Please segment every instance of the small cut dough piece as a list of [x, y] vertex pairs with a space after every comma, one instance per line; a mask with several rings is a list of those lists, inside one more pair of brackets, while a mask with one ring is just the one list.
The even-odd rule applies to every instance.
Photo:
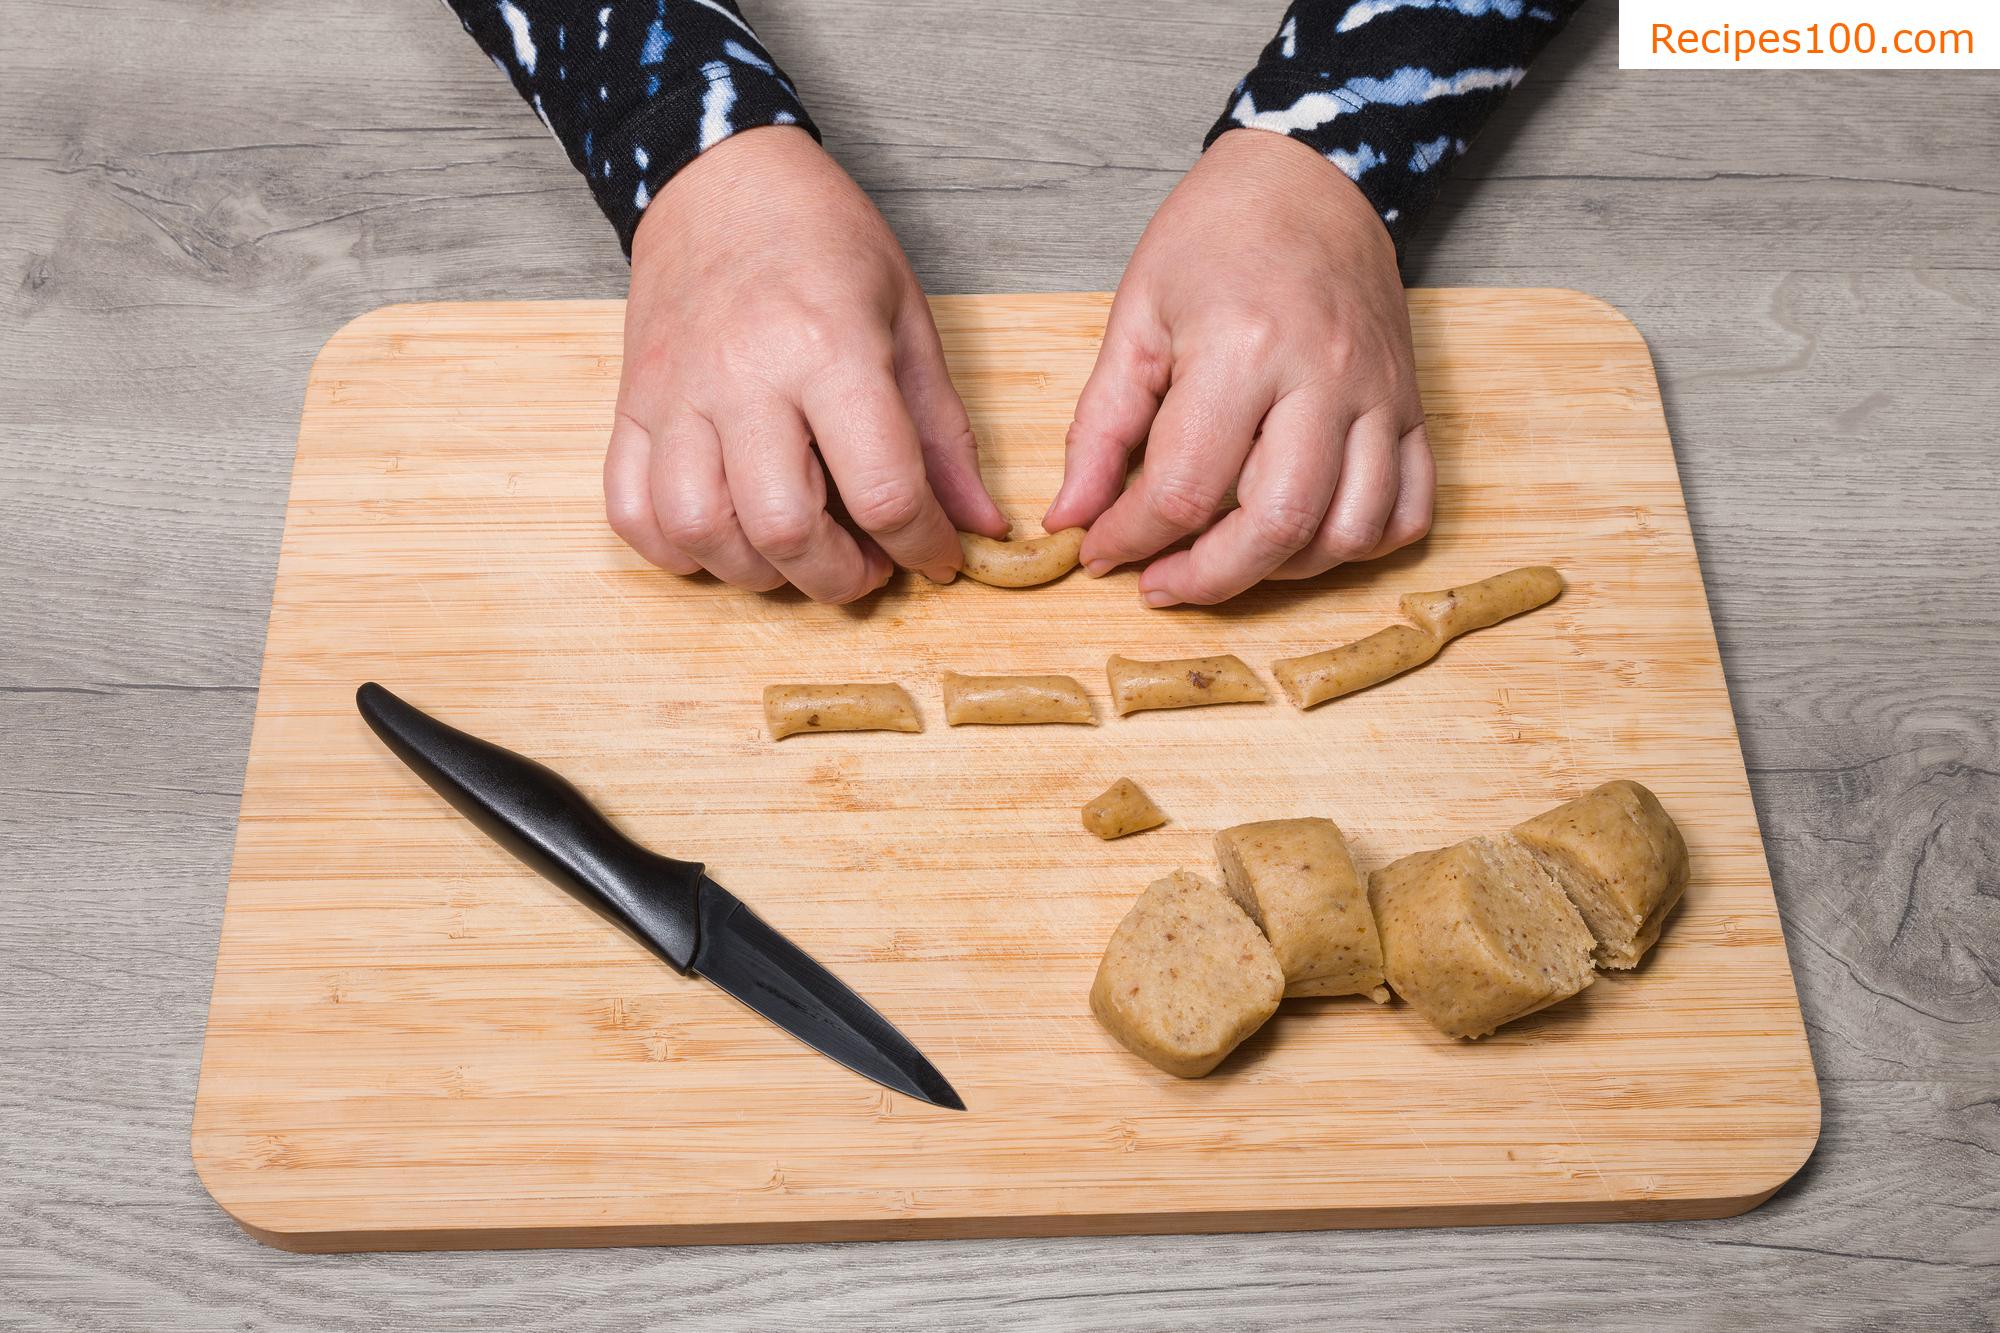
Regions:
[[1429, 661], [1439, 651], [1440, 641], [1431, 633], [1408, 625], [1395, 623], [1358, 641], [1317, 653], [1272, 662], [1271, 671], [1295, 706], [1305, 709], [1379, 683]]
[[1028, 587], [1050, 582], [1076, 567], [1085, 529], [1077, 527], [1034, 538], [1012, 541], [998, 540], [973, 533], [959, 532], [963, 572], [974, 580], [994, 586], [1012, 588]]
[[969, 725], [1096, 724], [1089, 699], [1076, 679], [1059, 675], [1021, 676], [973, 676], [947, 671], [942, 687], [947, 723], [953, 726]]
[[1364, 881], [1342, 833], [1331, 819], [1296, 818], [1237, 825], [1215, 835], [1215, 846], [1227, 889], [1263, 930], [1273, 947], [1286, 978], [1286, 997], [1372, 994], [1383, 985], [1382, 949]]
[[913, 702], [902, 686], [894, 684], [843, 683], [839, 684], [787, 684], [766, 686], [763, 700], [767, 723], [773, 740], [804, 732], [888, 730], [902, 732], [921, 732], [922, 726]]
[[1082, 808], [1082, 822], [1085, 829], [1104, 840], [1111, 840], [1159, 826], [1165, 822], [1165, 814], [1130, 778], [1121, 778]]
[[1089, 1000], [1094, 1015], [1123, 1046], [1166, 1072], [1186, 1079], [1204, 1076], [1275, 1013], [1283, 993], [1283, 975], [1272, 948], [1249, 917], [1219, 887], [1195, 875], [1178, 871], [1148, 887], [1115, 930], [1097, 972]]
[[1597, 941], [1596, 963], [1612, 969], [1632, 968], [1657, 940], [1664, 919], [1681, 898], [1689, 878], [1687, 849], [1681, 833], [1650, 790], [1630, 780], [1616, 780], [1516, 826], [1512, 833], [1549, 869], [1574, 904]]
[[1115, 654], [1107, 663], [1107, 677], [1118, 715], [1153, 709], [1173, 709], [1230, 703], [1265, 702], [1269, 692], [1244, 661], [1233, 654], [1161, 661], [1139, 661]]
[[1516, 569], [1472, 583], [1440, 591], [1407, 593], [1399, 600], [1403, 614], [1442, 643], [1473, 630], [1484, 628], [1552, 601], [1564, 590], [1564, 581], [1554, 567], [1538, 566]]
[[1379, 927], [1388, 984], [1435, 1026], [1452, 1037], [1475, 1038], [1579, 992], [1595, 978], [1591, 962], [1592, 938], [1581, 917], [1540, 862], [1512, 839], [1476, 838], [1444, 849], [1408, 856], [1380, 870], [1371, 878], [1370, 897]]

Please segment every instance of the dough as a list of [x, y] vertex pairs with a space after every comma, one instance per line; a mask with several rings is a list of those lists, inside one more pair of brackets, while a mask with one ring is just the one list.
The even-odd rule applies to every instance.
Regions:
[[947, 671], [942, 688], [948, 725], [1096, 724], [1090, 702], [1078, 681], [1066, 676], [973, 676]]
[[1442, 643], [1470, 631], [1483, 628], [1548, 603], [1561, 593], [1565, 585], [1559, 573], [1550, 566], [1519, 568], [1473, 583], [1439, 591], [1404, 594], [1400, 600], [1403, 614]]
[[919, 733], [923, 727], [909, 694], [898, 684], [841, 684], [790, 684], [766, 686], [763, 699], [767, 722], [773, 741], [801, 732], [882, 730]]
[[1618, 779], [1515, 827], [1513, 834], [1551, 871], [1596, 939], [1596, 963], [1612, 969], [1632, 968], [1656, 941], [1664, 919], [1681, 898], [1688, 881], [1688, 853], [1683, 837], [1652, 792], [1637, 783]]
[[1474, 1038], [1579, 992], [1595, 978], [1591, 963], [1592, 935], [1544, 866], [1514, 839], [1476, 838], [1445, 849], [1408, 856], [1375, 873], [1369, 892], [1380, 933], [1388, 984], [1435, 1026], [1452, 1037]]
[[1116, 928], [1097, 971], [1090, 998], [1092, 1012], [1123, 1046], [1164, 1071], [1183, 1078], [1201, 1078], [1275, 1013], [1283, 992], [1283, 976], [1272, 948], [1247, 915], [1219, 887], [1193, 874], [1177, 872], [1150, 885]]
[[1439, 651], [1440, 641], [1427, 631], [1397, 623], [1350, 644], [1309, 655], [1275, 661], [1271, 666], [1272, 673], [1296, 707], [1303, 709], [1372, 686], [1427, 662]]
[[1052, 581], [1076, 567], [1085, 529], [1070, 528], [1040, 537], [1015, 541], [1003, 541], [971, 533], [959, 532], [963, 572], [974, 580], [994, 586], [1013, 588], [1033, 586]]
[[1215, 835], [1215, 846], [1228, 891], [1262, 929], [1272, 945], [1286, 980], [1286, 997], [1373, 994], [1383, 985], [1382, 950], [1364, 881], [1338, 826], [1325, 818], [1294, 818], [1234, 826]]
[[1104, 840], [1111, 840], [1159, 826], [1165, 822], [1165, 814], [1130, 778], [1122, 778], [1082, 808], [1082, 822], [1085, 829]]
[[1227, 703], [1264, 702], [1269, 692], [1242, 660], [1232, 654], [1206, 657], [1147, 662], [1114, 655], [1107, 663], [1107, 676], [1117, 713], [1122, 716], [1136, 711], [1183, 708]]

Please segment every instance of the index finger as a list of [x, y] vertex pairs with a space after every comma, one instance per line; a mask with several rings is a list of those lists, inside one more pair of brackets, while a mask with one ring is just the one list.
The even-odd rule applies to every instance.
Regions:
[[912, 418], [887, 364], [858, 373], [822, 377], [802, 398], [806, 417], [849, 517], [897, 562], [938, 582], [949, 582], [960, 569], [961, 551], [955, 528], [930, 487], [923, 452]]

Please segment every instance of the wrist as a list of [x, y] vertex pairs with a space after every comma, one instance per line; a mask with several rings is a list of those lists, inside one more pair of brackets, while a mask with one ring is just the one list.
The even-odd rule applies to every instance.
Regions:
[[1201, 162], [1213, 164], [1212, 169], [1252, 181], [1261, 195], [1278, 195], [1289, 201], [1307, 201], [1317, 213], [1350, 234], [1380, 243], [1393, 259], [1395, 244], [1390, 226], [1356, 178], [1309, 144], [1277, 131], [1253, 127], [1233, 127], [1213, 138]]
[[796, 124], [755, 126], [738, 131], [697, 155], [665, 182], [639, 219], [631, 249], [635, 265], [643, 253], [680, 231], [692, 220], [713, 221], [718, 214], [726, 216], [740, 209], [756, 209], [759, 200], [768, 200], [773, 181], [796, 176], [824, 162], [826, 157], [812, 133]]

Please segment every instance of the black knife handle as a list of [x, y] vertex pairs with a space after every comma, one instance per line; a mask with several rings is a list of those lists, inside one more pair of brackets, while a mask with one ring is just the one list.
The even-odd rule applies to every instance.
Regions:
[[358, 688], [355, 701], [364, 719], [391, 750], [466, 817], [516, 857], [562, 887], [600, 902], [666, 961], [684, 974], [689, 970], [699, 945], [699, 898], [704, 866], [654, 854], [618, 831], [569, 781], [544, 765], [439, 722], [372, 681]]

